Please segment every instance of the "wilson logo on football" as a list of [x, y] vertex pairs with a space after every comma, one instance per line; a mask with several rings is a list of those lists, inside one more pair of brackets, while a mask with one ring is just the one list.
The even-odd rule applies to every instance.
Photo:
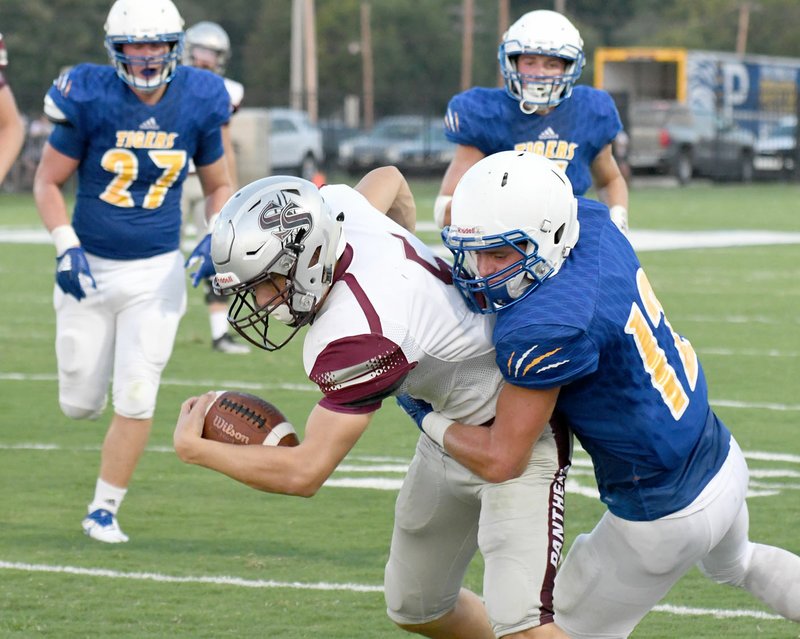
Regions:
[[236, 443], [249, 444], [250, 438], [242, 433], [236, 430], [234, 426], [218, 415], [214, 415], [212, 423], [213, 427], [224, 433], [238, 442]]

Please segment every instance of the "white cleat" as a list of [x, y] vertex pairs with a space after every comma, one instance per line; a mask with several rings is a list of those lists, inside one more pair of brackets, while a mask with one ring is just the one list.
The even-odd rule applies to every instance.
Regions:
[[115, 516], [109, 511], [104, 509], [97, 509], [92, 512], [82, 520], [82, 527], [86, 535], [93, 539], [107, 543], [123, 543], [128, 541], [129, 537], [122, 532], [117, 521]]

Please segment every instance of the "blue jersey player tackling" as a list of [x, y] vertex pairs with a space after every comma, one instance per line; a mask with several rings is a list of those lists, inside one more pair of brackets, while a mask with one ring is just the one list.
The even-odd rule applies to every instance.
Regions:
[[553, 596], [556, 624], [573, 639], [627, 637], [644, 616], [694, 564], [713, 581], [745, 588], [789, 620], [800, 621], [800, 556], [748, 540], [747, 465], [737, 442], [710, 407], [705, 377], [692, 345], [672, 328], [630, 244], [609, 220], [605, 205], [573, 196], [567, 177], [553, 162], [532, 153], [507, 151], [483, 159], [467, 172], [454, 193], [452, 224], [442, 234], [454, 257], [454, 282], [474, 312], [497, 314], [493, 337], [497, 362], [506, 382], [498, 400], [496, 421], [488, 428], [456, 423], [418, 403], [404, 405], [424, 431], [443, 444], [450, 455], [481, 476], [510, 479], [550, 420], [569, 427], [592, 458], [601, 499], [609, 509], [591, 533], [578, 536], [558, 573]]
[[434, 208], [435, 220], [441, 228], [449, 223], [450, 200], [460, 178], [469, 168], [483, 157], [505, 150], [530, 151], [552, 159], [568, 174], [576, 194], [583, 195], [594, 184], [599, 196], [610, 207], [612, 219], [626, 233], [628, 197], [626, 182], [612, 154], [612, 143], [622, 127], [617, 109], [608, 93], [585, 86], [575, 86], [585, 62], [583, 42], [577, 29], [562, 15], [553, 11], [539, 10], [526, 13], [508, 29], [499, 48], [499, 62], [506, 88], [473, 88], [455, 96], [450, 101], [445, 118], [446, 137], [457, 145], [455, 156], [445, 174]]
[[[186, 301], [183, 259], [179, 251], [181, 187], [190, 158], [196, 163], [206, 196], [207, 215], [219, 210], [232, 192], [223, 154], [222, 127], [230, 116], [230, 100], [222, 79], [210, 72], [178, 66], [183, 42], [183, 20], [171, 0], [117, 0], [110, 10], [105, 27], [107, 48], [113, 66], [77, 65], [58, 78], [45, 97], [45, 112], [56, 124], [44, 151], [34, 182], [34, 194], [39, 213], [55, 244], [57, 257], [54, 303], [57, 321], [56, 342], [61, 410], [72, 419], [97, 419], [104, 410], [111, 380], [114, 414], [102, 448], [100, 469], [94, 497], [81, 526], [90, 537], [110, 544], [128, 541], [115, 516], [149, 436], [161, 373], [168, 361]], [[61, 187], [77, 170], [78, 182], [75, 207], [70, 224]]]

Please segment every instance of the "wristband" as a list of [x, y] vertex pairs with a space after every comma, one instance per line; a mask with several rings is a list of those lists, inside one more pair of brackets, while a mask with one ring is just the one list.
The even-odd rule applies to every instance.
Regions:
[[72, 226], [67, 224], [54, 228], [51, 232], [51, 237], [55, 246], [57, 256], [63, 255], [68, 249], [80, 246], [80, 242]]
[[627, 234], [628, 226], [628, 211], [623, 205], [615, 205], [610, 208], [610, 217], [612, 221], [624, 234]]
[[429, 412], [422, 420], [422, 430], [442, 448], [444, 449], [444, 437], [447, 430], [455, 421], [435, 412]]
[[217, 213], [215, 213], [208, 219], [207, 224], [207, 233], [212, 233], [214, 229], [214, 226], [220, 214], [218, 211]]
[[443, 228], [448, 204], [452, 201], [452, 196], [444, 195], [438, 195], [435, 200], [434, 207], [434, 220], [439, 228]]

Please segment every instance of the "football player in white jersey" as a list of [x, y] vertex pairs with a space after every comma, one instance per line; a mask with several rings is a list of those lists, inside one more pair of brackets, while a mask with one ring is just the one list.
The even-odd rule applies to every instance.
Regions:
[[[493, 420], [502, 377], [494, 363], [490, 321], [469, 311], [452, 285], [450, 268], [395, 218], [412, 227], [416, 208], [404, 177], [391, 166], [368, 173], [355, 189], [340, 184], [319, 188], [298, 177], [275, 176], [257, 181], [238, 191], [225, 206], [213, 229], [211, 254], [216, 268], [215, 287], [235, 296], [228, 316], [233, 327], [255, 346], [272, 352], [285, 344], [303, 327], [307, 327], [303, 351], [305, 371], [324, 395], [308, 417], [302, 442], [296, 448], [230, 445], [201, 438], [203, 416], [214, 394], [188, 399], [182, 406], [174, 436], [175, 450], [183, 461], [212, 468], [252, 487], [269, 492], [313, 496], [362, 435], [384, 400], [399, 393], [422, 399], [453, 418], [467, 415], [480, 424]], [[477, 639], [500, 637], [565, 637], [553, 633], [552, 586], [563, 540], [563, 495], [570, 448], [567, 433], [547, 428], [514, 480], [502, 483], [484, 481], [453, 460], [433, 438], [421, 436], [397, 502], [392, 543], [385, 574], [385, 593], [388, 616], [403, 629], [430, 637]], [[470, 561], [479, 549], [485, 560], [484, 602], [461, 585]], [[290, 327], [274, 335], [271, 323], [278, 321]]]
[[25, 134], [24, 125], [17, 108], [13, 93], [4, 76], [4, 71], [8, 62], [6, 50], [2, 34], [0, 34], [0, 185], [4, 180], [6, 175], [16, 159], [23, 145]]
[[[45, 96], [45, 112], [55, 125], [43, 152], [34, 180], [34, 195], [39, 213], [54, 242], [57, 258], [54, 297], [60, 407], [72, 419], [97, 419], [104, 412], [111, 380], [114, 412], [102, 448], [99, 478], [82, 527], [88, 536], [101, 542], [118, 543], [129, 540], [118, 524], [117, 513], [151, 430], [161, 374], [169, 359], [186, 302], [184, 261], [179, 249], [181, 217], [180, 192], [190, 158], [196, 163], [206, 198], [207, 216], [219, 210], [232, 193], [223, 152], [231, 104], [222, 80], [213, 73], [178, 65], [183, 42], [183, 20], [171, 0], [116, 0], [107, 17], [105, 45], [112, 65], [78, 64], [59, 77]], [[78, 181], [77, 197], [71, 220], [60, 188], [77, 171]]]
[[[240, 107], [244, 96], [244, 88], [242, 84], [224, 76], [227, 63], [230, 57], [230, 40], [226, 31], [216, 22], [202, 21], [186, 29], [183, 63], [198, 68], [209, 70], [223, 77], [226, 88], [230, 96], [232, 113], [236, 113]], [[217, 351], [229, 354], [246, 354], [251, 350], [248, 346], [234, 340], [228, 330], [227, 315], [227, 302], [225, 298], [214, 293], [210, 279], [206, 278], [203, 283], [206, 290], [205, 299], [208, 308], [212, 348]], [[189, 165], [189, 174], [183, 186], [181, 206], [183, 211], [185, 230], [192, 228], [198, 233], [205, 234], [206, 222], [204, 206], [205, 198], [193, 164]], [[232, 186], [235, 191], [237, 184], [237, 168], [235, 152], [228, 136], [225, 148], [225, 157]]]

